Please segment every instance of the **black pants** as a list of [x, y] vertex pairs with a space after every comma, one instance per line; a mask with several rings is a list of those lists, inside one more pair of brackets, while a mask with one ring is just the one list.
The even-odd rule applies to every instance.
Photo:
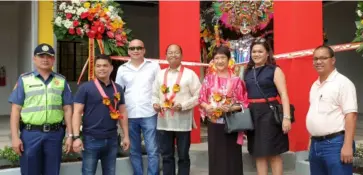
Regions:
[[159, 138], [160, 142], [159, 141], [161, 156], [162, 154], [163, 168], [163, 174], [166, 175], [175, 175], [175, 160], [174, 156], [175, 148], [175, 139], [176, 139], [178, 159], [178, 175], [189, 175], [190, 173], [190, 163], [189, 152], [191, 140], [190, 131], [183, 132], [177, 131], [172, 131], [158, 130], [159, 134]]
[[242, 149], [241, 145], [237, 144], [238, 133], [226, 134], [224, 130], [225, 124], [219, 124], [208, 122], [208, 145], [209, 167], [209, 175], [243, 175]]

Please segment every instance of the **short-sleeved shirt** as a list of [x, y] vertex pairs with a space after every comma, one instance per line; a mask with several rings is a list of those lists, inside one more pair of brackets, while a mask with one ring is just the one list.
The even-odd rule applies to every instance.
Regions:
[[[93, 81], [88, 81], [90, 82], [83, 83], [78, 89], [76, 93], [74, 98], [74, 102], [77, 103], [84, 104], [84, 108], [82, 120], [82, 129], [83, 135], [93, 136], [94, 137], [100, 139], [117, 137], [117, 124], [118, 120], [115, 120], [110, 117], [110, 111], [108, 107], [103, 103], [103, 99], [96, 86]], [[112, 105], [114, 105], [114, 89], [112, 83], [110, 83], [106, 86], [102, 81], [99, 81], [103, 89], [106, 94], [110, 99]], [[115, 83], [117, 91], [120, 93], [120, 100], [117, 105], [117, 109], [121, 104], [125, 104], [124, 94], [121, 87]]]
[[151, 117], [155, 115], [156, 113], [153, 107], [151, 99], [152, 97], [152, 86], [157, 74], [160, 70], [160, 65], [149, 60], [144, 60], [144, 62], [137, 68], [132, 65], [130, 61], [120, 66], [118, 69], [115, 82], [125, 89], [125, 97], [127, 101], [126, 107], [128, 112], [128, 118], [140, 118]]
[[349, 113], [356, 112], [358, 111], [357, 102], [356, 90], [354, 85], [348, 78], [341, 74], [336, 70], [334, 70], [325, 81], [321, 83], [319, 79], [313, 83], [310, 92], [310, 99], [309, 97], [310, 105], [309, 110], [306, 119], [306, 126], [311, 136], [323, 136], [345, 130], [345, 115]]
[[[10, 95], [9, 100], [8, 98], [9, 103], [17, 104], [18, 105], [23, 106], [25, 98], [24, 86], [23, 82], [22, 77], [26, 75], [33, 74], [37, 77], [46, 85], [47, 85], [51, 82], [55, 75], [57, 75], [63, 77], [63, 76], [54, 72], [52, 72], [47, 80], [44, 80], [44, 79], [39, 73], [37, 70], [33, 70], [35, 71], [27, 73], [21, 75], [18, 79], [16, 84], [11, 94]], [[62, 93], [62, 105], [72, 105], [73, 103], [72, 93], [68, 83], [65, 80], [64, 90]]]

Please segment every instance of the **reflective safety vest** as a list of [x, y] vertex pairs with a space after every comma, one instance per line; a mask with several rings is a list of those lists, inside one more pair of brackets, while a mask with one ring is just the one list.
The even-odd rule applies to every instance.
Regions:
[[24, 123], [29, 124], [38, 125], [59, 123], [63, 121], [64, 113], [62, 103], [62, 94], [64, 90], [65, 78], [55, 74], [53, 78], [49, 84], [45, 85], [43, 81], [32, 73], [24, 75], [22, 78], [24, 88], [25, 98], [24, 103], [21, 112], [21, 118]]

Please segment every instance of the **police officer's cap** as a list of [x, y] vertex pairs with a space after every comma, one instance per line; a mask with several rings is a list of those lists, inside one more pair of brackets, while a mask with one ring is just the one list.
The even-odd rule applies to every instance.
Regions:
[[34, 52], [34, 56], [37, 55], [48, 54], [46, 55], [54, 56], [55, 54], [53, 47], [48, 44], [44, 43], [43, 43], [39, 45], [35, 48]]

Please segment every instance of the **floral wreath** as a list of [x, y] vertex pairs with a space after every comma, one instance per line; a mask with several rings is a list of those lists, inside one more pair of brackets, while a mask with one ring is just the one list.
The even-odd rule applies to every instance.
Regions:
[[[173, 106], [174, 104], [173, 100], [170, 100], [166, 99], [163, 104], [163, 107], [168, 108], [174, 107]], [[169, 94], [169, 87], [168, 87], [164, 84], [162, 84], [160, 90], [161, 88], [161, 91], [165, 96], [168, 92]], [[178, 84], [174, 84], [172, 88], [173, 93], [175, 93], [175, 94], [179, 92], [180, 90], [180, 85]]]
[[[119, 119], [120, 115], [120, 114], [119, 110], [117, 110], [113, 107], [109, 97], [103, 97], [103, 101], [102, 101], [104, 105], [105, 105], [109, 108], [110, 112], [110, 115], [112, 119]], [[120, 100], [120, 93], [118, 92], [116, 93], [114, 93], [115, 104], [117, 104]]]
[[[227, 97], [222, 94], [218, 92], [213, 92], [212, 98], [213, 100], [212, 104], [213, 103], [220, 104], [229, 105], [232, 103], [232, 99], [231, 97]], [[212, 113], [211, 119], [214, 120], [216, 120], [222, 116], [223, 112], [218, 106]], [[212, 60], [211, 62], [210, 60], [209, 66], [207, 70], [207, 74], [214, 74], [216, 73], [216, 69], [214, 60]], [[227, 68], [229, 72], [233, 73], [236, 67], [235, 62], [233, 58], [230, 58], [228, 64], [228, 68]]]

